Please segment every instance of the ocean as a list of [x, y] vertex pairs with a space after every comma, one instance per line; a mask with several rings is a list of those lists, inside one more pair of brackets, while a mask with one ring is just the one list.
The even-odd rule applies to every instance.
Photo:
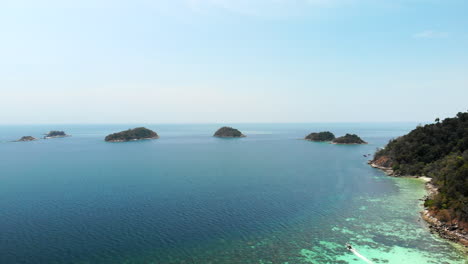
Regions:
[[[419, 216], [422, 207], [420, 199], [426, 194], [422, 180], [389, 177], [367, 164], [368, 156], [392, 138], [407, 134], [417, 123], [315, 123], [311, 124], [232, 124], [248, 137], [233, 139], [222, 139], [211, 137], [220, 124], [199, 124], [175, 125], [163, 124], [81, 125], [0, 125], [0, 264], [20, 264], [169, 263], [236, 263], [241, 264], [366, 263], [344, 247], [349, 242], [362, 255], [374, 263], [416, 264], [437, 263], [464, 263], [466, 257], [458, 247], [432, 234]], [[161, 139], [109, 144], [103, 140], [107, 134], [142, 125], [157, 132]], [[328, 130], [339, 136], [355, 132], [370, 144], [364, 145], [337, 145], [300, 140], [309, 133]], [[64, 130], [70, 137], [24, 142], [11, 142], [23, 136], [39, 137], [51, 130]]]

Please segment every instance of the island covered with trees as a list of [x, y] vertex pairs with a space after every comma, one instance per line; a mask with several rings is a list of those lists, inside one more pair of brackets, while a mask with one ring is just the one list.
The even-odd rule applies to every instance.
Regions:
[[220, 137], [225, 138], [227, 137], [232, 138], [245, 137], [245, 135], [243, 134], [237, 129], [230, 127], [221, 127], [221, 128], [217, 130], [214, 134], [214, 137]]
[[63, 131], [58, 131], [54, 130], [49, 132], [45, 135], [44, 139], [45, 138], [46, 139], [53, 138], [66, 137], [70, 135], [68, 135]]
[[323, 131], [325, 132], [311, 133], [304, 138], [305, 140], [312, 141], [322, 142], [331, 141], [335, 139], [335, 135], [332, 133], [328, 131]]
[[30, 136], [24, 136], [19, 139], [15, 141], [19, 142], [33, 141], [37, 140], [37, 138]]
[[149, 129], [142, 127], [137, 127], [139, 128], [130, 129], [116, 133], [111, 134], [105, 137], [105, 141], [110, 142], [123, 142], [139, 140], [150, 139], [158, 139], [159, 137], [157, 133]]
[[430, 217], [434, 217], [445, 225], [444, 230], [459, 230], [457, 234], [459, 242], [463, 237], [468, 240], [468, 112], [461, 112], [452, 118], [447, 118], [442, 121], [438, 118], [431, 124], [419, 126], [406, 135], [392, 140], [388, 143], [386, 147], [377, 151], [371, 163], [374, 167], [386, 170], [387, 173], [395, 176], [422, 175], [432, 178], [431, 184], [437, 188], [425, 202]]
[[332, 140], [332, 144], [368, 144], [358, 136], [355, 134], [346, 134], [345, 136], [339, 137]]

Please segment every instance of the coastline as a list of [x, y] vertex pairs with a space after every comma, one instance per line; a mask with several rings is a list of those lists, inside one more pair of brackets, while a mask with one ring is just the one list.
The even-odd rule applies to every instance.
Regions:
[[327, 143], [330, 143], [331, 145], [331, 141], [325, 141], [313, 140], [304, 138], [300, 138], [299, 140], [303, 140], [311, 142]]
[[155, 136], [157, 137], [145, 138], [134, 139], [126, 140], [104, 140], [107, 142], [113, 143], [124, 142], [137, 141], [144, 140], [148, 140], [159, 139], [159, 136]]
[[[427, 223], [431, 233], [437, 233], [439, 237], [450, 241], [455, 243], [460, 246], [464, 247], [465, 254], [468, 254], [468, 234], [462, 230], [458, 229], [457, 225], [451, 225], [444, 223], [437, 219], [429, 209], [425, 207], [420, 213], [421, 218]], [[425, 183], [425, 188], [427, 195], [420, 200], [424, 201], [430, 198], [435, 195], [438, 191], [436, 186], [432, 184], [432, 179], [428, 177], [424, 176], [396, 176], [392, 168], [388, 167], [384, 167], [376, 164], [369, 160], [368, 163], [371, 167], [381, 170], [389, 176], [394, 177], [398, 177], [415, 178], [423, 180]]]
[[241, 136], [215, 136], [215, 135], [212, 137], [219, 138], [244, 138], [248, 136], [242, 134]]
[[338, 145], [364, 145], [368, 144], [368, 142], [362, 143], [337, 143], [330, 140], [321, 141], [319, 140], [313, 140], [304, 138], [300, 138], [300, 140], [303, 140], [311, 142], [325, 143], [329, 144]]
[[368, 142], [362, 143], [344, 143], [330, 142], [330, 144], [339, 145], [364, 145], [368, 144]]
[[71, 137], [71, 135], [62, 135], [64, 136], [60, 135], [62, 136], [44, 136], [44, 139], [49, 139], [60, 138]]
[[27, 142], [36, 141], [39, 139], [35, 138], [34, 139], [20, 140], [22, 139], [11, 141], [12, 142]]

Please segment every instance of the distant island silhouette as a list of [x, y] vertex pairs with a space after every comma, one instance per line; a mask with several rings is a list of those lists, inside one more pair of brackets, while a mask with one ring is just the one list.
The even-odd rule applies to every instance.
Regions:
[[219, 129], [214, 133], [214, 137], [229, 138], [227, 137], [232, 138], [245, 137], [245, 135], [243, 134], [237, 129], [230, 127], [222, 127]]
[[355, 134], [346, 134], [346, 135], [341, 137], [335, 138], [332, 142], [332, 144], [368, 144], [358, 136]]
[[139, 128], [130, 129], [116, 133], [111, 134], [105, 137], [105, 141], [110, 142], [123, 142], [139, 140], [150, 139], [158, 139], [159, 137], [157, 133], [151, 130], [144, 127], [137, 127]]
[[44, 139], [57, 138], [70, 136], [68, 135], [63, 131], [57, 131], [53, 130], [55, 131], [51, 131], [47, 133], [44, 137]]
[[311, 133], [304, 138], [305, 140], [312, 141], [322, 142], [331, 141], [334, 139], [335, 139], [335, 135], [332, 133], [328, 131], [324, 131], [324, 132], [315, 133]]
[[15, 141], [17, 142], [22, 142], [33, 141], [37, 140], [37, 138], [30, 136], [24, 136], [19, 139]]

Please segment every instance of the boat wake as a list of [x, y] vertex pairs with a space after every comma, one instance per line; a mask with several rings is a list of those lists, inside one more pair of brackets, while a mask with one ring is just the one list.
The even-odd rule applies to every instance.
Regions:
[[367, 263], [372, 264], [374, 263], [362, 255], [349, 244], [346, 244], [347, 249], [353, 253], [355, 255]]

